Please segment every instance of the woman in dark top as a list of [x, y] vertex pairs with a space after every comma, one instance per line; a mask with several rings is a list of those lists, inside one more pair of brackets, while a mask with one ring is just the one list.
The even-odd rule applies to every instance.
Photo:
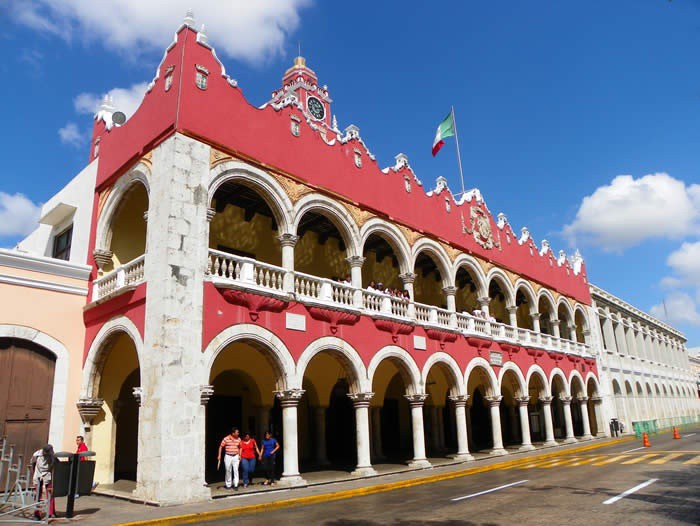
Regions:
[[266, 479], [263, 485], [270, 485], [274, 482], [275, 460], [276, 452], [278, 451], [280, 446], [276, 439], [274, 439], [269, 431], [264, 433], [264, 438], [261, 442], [261, 448], [259, 451], [259, 457], [263, 464]]

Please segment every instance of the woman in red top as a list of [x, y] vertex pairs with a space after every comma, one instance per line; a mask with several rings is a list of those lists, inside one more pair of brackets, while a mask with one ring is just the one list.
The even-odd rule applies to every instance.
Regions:
[[250, 433], [245, 433], [240, 443], [241, 459], [241, 465], [243, 480], [243, 488], [247, 487], [249, 483], [252, 484], [252, 480], [255, 469], [256, 461], [256, 456], [258, 453], [258, 448], [255, 439], [251, 438]]

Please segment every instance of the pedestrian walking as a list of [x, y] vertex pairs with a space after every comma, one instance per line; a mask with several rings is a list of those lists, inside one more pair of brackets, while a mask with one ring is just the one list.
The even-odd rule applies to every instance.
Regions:
[[249, 433], [245, 433], [240, 445], [241, 465], [243, 484], [244, 489], [253, 483], [253, 476], [256, 464], [256, 458], [260, 453], [257, 443], [254, 438], [251, 437]]
[[233, 484], [233, 490], [238, 490], [239, 480], [240, 448], [241, 441], [238, 428], [233, 428], [232, 433], [224, 438], [221, 443], [218, 452], [217, 460], [220, 465], [222, 450], [225, 450], [224, 462], [225, 468], [225, 483], [226, 489], [231, 489]]
[[269, 431], [264, 433], [264, 438], [261, 442], [261, 450], [259, 453], [259, 457], [263, 464], [266, 479], [263, 485], [273, 485], [275, 474], [275, 464], [276, 454], [280, 447], [279, 444]]
[[[52, 483], [54, 466], [57, 461], [52, 444], [47, 444], [32, 454], [31, 464], [34, 471], [33, 479], [36, 490], [36, 503], [41, 502], [43, 497], [47, 496], [49, 500], [49, 518], [54, 518], [56, 513], [55, 508], [55, 500], [53, 496], [53, 488]], [[35, 518], [41, 520], [43, 516], [39, 508], [34, 513]]]

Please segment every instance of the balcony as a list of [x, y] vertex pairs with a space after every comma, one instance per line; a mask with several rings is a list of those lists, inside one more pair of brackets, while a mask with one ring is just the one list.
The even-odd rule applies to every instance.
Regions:
[[[254, 293], [286, 299], [292, 299], [307, 304], [348, 311], [372, 317], [380, 317], [422, 326], [428, 329], [448, 330], [465, 336], [497, 341], [518, 346], [532, 347], [584, 357], [592, 357], [589, 345], [481, 318], [465, 313], [454, 312], [437, 307], [406, 300], [379, 292], [357, 288], [352, 285], [293, 271], [248, 258], [210, 249], [207, 268], [208, 278], [216, 287], [246, 290]], [[93, 285], [93, 301], [103, 300], [122, 291], [132, 289], [144, 280], [144, 255], [97, 279]]]

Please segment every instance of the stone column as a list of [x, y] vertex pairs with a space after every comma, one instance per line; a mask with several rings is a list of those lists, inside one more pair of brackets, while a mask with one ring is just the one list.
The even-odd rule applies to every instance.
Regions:
[[550, 318], [550, 323], [552, 331], [552, 336], [557, 337], [555, 338], [560, 338], [560, 331], [559, 322], [560, 320], [555, 317], [551, 317], [553, 318]]
[[465, 412], [467, 423], [467, 432], [468, 444], [469, 442], [473, 443], [472, 434], [472, 430], [471, 411], [470, 411], [473, 402], [467, 394], [467, 399], [465, 407]]
[[520, 421], [522, 444], [519, 450], [522, 451], [530, 451], [535, 449], [531, 442], [530, 428], [529, 423], [528, 405], [530, 397], [528, 396], [525, 396], [516, 398], [519, 408]]
[[565, 443], [572, 443], [577, 441], [574, 435], [573, 427], [570, 404], [572, 399], [568, 396], [561, 395], [560, 398], [562, 405], [564, 415], [565, 423]]
[[351, 474], [358, 476], [372, 476], [377, 474], [371, 464], [370, 451], [370, 442], [369, 419], [368, 409], [370, 405], [370, 401], [374, 395], [371, 391], [364, 393], [351, 393], [347, 395], [353, 402], [355, 410], [357, 458], [358, 462], [356, 468]]
[[530, 314], [531, 320], [532, 318], [533, 330], [535, 332], [541, 332], [540, 322], [540, 318], [541, 314], [539, 312], [535, 312]]
[[550, 396], [543, 396], [538, 399], [542, 402], [543, 408], [544, 419], [545, 427], [545, 446], [553, 446], [558, 445], [554, 438], [553, 419], [552, 421], [551, 405], [553, 398]]
[[490, 299], [487, 295], [486, 297], [483, 297], [477, 298], [477, 302], [479, 303], [480, 309], [485, 315], [487, 319], [490, 315], [489, 310]]
[[473, 460], [473, 456], [470, 454], [468, 446], [468, 434], [467, 425], [466, 406], [469, 395], [457, 395], [449, 397], [454, 406], [458, 448], [455, 458], [462, 460]]
[[381, 407], [371, 407], [372, 425], [372, 440], [375, 460], [384, 460], [381, 435]]
[[575, 342], [577, 341], [576, 326], [574, 322], [568, 324], [569, 337], [568, 339]]
[[457, 288], [453, 286], [449, 286], [442, 289], [446, 299], [447, 310], [451, 312], [450, 321], [450, 327], [457, 327], [456, 306], [456, 296]]
[[295, 246], [298, 241], [298, 236], [288, 233], [278, 236], [282, 252], [282, 267], [286, 270], [283, 287], [285, 292], [294, 292], [294, 280], [295, 258]]
[[417, 468], [424, 468], [431, 467], [430, 462], [426, 459], [423, 417], [423, 409], [424, 403], [428, 396], [427, 394], [416, 394], [412, 395], [404, 395], [410, 404], [412, 425], [414, 457], [409, 466]]
[[326, 411], [327, 407], [321, 406], [314, 408], [316, 435], [316, 462], [320, 465], [329, 465], [330, 463], [327, 457], [326, 442]]
[[280, 484], [288, 486], [306, 485], [306, 481], [300, 476], [298, 466], [298, 442], [297, 419], [297, 408], [301, 398], [305, 391], [301, 389], [292, 389], [284, 391], [278, 391], [275, 393], [281, 404], [282, 409], [283, 429], [283, 437], [282, 441], [284, 462], [282, 478], [280, 480]]
[[399, 277], [402, 281], [405, 290], [409, 292], [410, 300], [411, 300], [408, 306], [408, 310], [407, 314], [408, 318], [413, 319], [415, 318], [415, 308], [414, 301], [415, 301], [413, 285], [417, 274], [410, 272], [399, 275]]
[[505, 308], [507, 312], [509, 317], [509, 325], [513, 327], [517, 327], [517, 307], [515, 306], [509, 306]]
[[[597, 432], [596, 436], [601, 437], [605, 437], [609, 431], [603, 419], [602, 409], [602, 405], [603, 399], [600, 397], [591, 397], [594, 407], [594, 415], [596, 423], [597, 428]], [[631, 431], [631, 422], [625, 413], [625, 424]]]
[[583, 435], [580, 440], [589, 440], [593, 438], [591, 434], [589, 419], [588, 410], [588, 397], [579, 397], [578, 401], [582, 417]]
[[489, 406], [490, 410], [491, 423], [493, 444], [493, 448], [490, 452], [491, 455], [504, 455], [508, 454], [503, 446], [501, 425], [499, 408], [503, 397], [499, 395], [500, 396], [490, 396], [485, 398]]
[[365, 261], [365, 258], [361, 256], [352, 256], [345, 259], [350, 268], [352, 286], [356, 289], [353, 295], [353, 303], [356, 308], [363, 308], [362, 291], [362, 267]]

